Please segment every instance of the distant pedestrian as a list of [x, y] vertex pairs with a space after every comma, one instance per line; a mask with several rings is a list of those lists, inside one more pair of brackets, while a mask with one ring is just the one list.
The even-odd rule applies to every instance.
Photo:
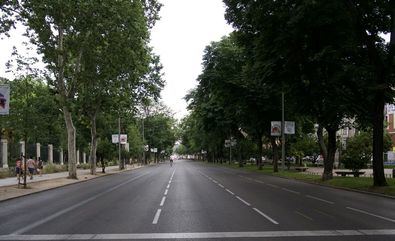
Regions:
[[27, 161], [26, 163], [28, 170], [31, 181], [33, 179], [33, 175], [36, 167], [35, 164], [35, 162], [32, 156], [30, 156], [30, 157]]
[[38, 157], [38, 159], [36, 161], [36, 167], [37, 175], [38, 173], [41, 177], [42, 176], [43, 166], [43, 162], [41, 158], [42, 157]]
[[21, 158], [18, 158], [16, 161], [16, 167], [15, 169], [17, 177], [18, 183], [20, 180], [20, 178], [23, 172], [22, 167], [22, 162]]

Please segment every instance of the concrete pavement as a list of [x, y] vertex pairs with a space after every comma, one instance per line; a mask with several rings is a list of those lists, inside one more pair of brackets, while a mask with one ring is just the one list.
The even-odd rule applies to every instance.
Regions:
[[[68, 179], [68, 172], [62, 172], [47, 174], [42, 174], [42, 176], [35, 175], [31, 181], [29, 177], [26, 178], [27, 184], [26, 190], [22, 185], [18, 186], [18, 182], [16, 177], [13, 177], [0, 179], [0, 202], [8, 199], [26, 195], [58, 187], [80, 182], [103, 176], [112, 174], [120, 172], [119, 170], [119, 166], [111, 166], [106, 168], [106, 173], [101, 173], [102, 169], [97, 167], [97, 175], [91, 175], [89, 169], [77, 169], [77, 175], [78, 179]], [[129, 170], [141, 167], [137, 165], [128, 165], [126, 170]]]

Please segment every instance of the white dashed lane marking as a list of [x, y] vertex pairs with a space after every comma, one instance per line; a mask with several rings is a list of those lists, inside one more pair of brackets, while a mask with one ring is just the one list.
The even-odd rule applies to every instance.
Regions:
[[395, 220], [387, 217], [385, 217], [371, 213], [363, 210], [357, 209], [350, 207], [346, 207], [347, 209], [357, 212], [372, 216], [378, 218], [391, 222], [395, 223]]
[[330, 201], [324, 199], [309, 195], [306, 195], [307, 198], [315, 199], [316, 200], [330, 204], [334, 204], [334, 202]]
[[252, 209], [261, 215], [274, 224], [278, 225], [279, 223], [264, 213], [258, 209], [256, 208], [254, 208]]
[[236, 196], [236, 198], [248, 206], [250, 206], [252, 205], [238, 196]]
[[158, 209], [154, 217], [152, 224], [157, 224], [161, 213], [161, 209]]

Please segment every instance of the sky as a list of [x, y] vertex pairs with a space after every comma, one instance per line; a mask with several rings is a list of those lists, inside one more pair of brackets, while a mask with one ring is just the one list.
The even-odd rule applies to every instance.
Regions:
[[[196, 80], [202, 69], [201, 63], [204, 48], [213, 41], [218, 41], [224, 36], [230, 33], [232, 30], [231, 26], [227, 24], [224, 18], [225, 8], [224, 3], [220, 0], [158, 0], [164, 5], [159, 13], [161, 18], [151, 31], [151, 44], [154, 49], [154, 52], [160, 56], [163, 67], [164, 77], [166, 85], [161, 95], [163, 101], [173, 112], [176, 118], [180, 119], [187, 114], [186, 103], [183, 98], [188, 92], [196, 86]], [[13, 73], [6, 73], [6, 69], [5, 64], [11, 55], [13, 46], [16, 46], [19, 52], [31, 56], [36, 56], [35, 51], [26, 52], [22, 42], [28, 40], [22, 36], [24, 30], [22, 26], [17, 28], [18, 29], [10, 31], [11, 37], [9, 38], [3, 36], [0, 40], [0, 76], [13, 79]]]
[[202, 57], [204, 48], [213, 41], [218, 41], [224, 36], [230, 33], [232, 30], [231, 26], [227, 24], [224, 18], [225, 8], [222, 0], [161, 0], [160, 2], [164, 4], [160, 12], [161, 20], [157, 22], [151, 33], [151, 43], [156, 53], [160, 55], [161, 61], [164, 67], [164, 77], [166, 81], [166, 86], [162, 93], [163, 102], [170, 107], [174, 112], [176, 117], [179, 119], [187, 114], [186, 103], [183, 98], [188, 92], [196, 86], [196, 80], [202, 69]]

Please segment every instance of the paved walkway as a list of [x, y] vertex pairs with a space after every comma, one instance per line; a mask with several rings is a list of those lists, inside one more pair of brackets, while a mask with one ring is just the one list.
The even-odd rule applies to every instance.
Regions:
[[[323, 168], [321, 167], [308, 167], [307, 171], [306, 172], [311, 174], [318, 175], [322, 175], [323, 171]], [[362, 176], [369, 177], [373, 177], [373, 169], [362, 169], [359, 171], [364, 172], [365, 172]], [[392, 178], [392, 169], [384, 169], [384, 173], [387, 179], [388, 178]], [[335, 176], [338, 175], [334, 173], [337, 171], [351, 171], [348, 169], [334, 169], [333, 172]]]
[[23, 188], [23, 184], [18, 187], [18, 182], [16, 177], [6, 178], [0, 179], [0, 201], [21, 196], [54, 188], [71, 184], [84, 181], [106, 175], [110, 175], [116, 173], [128, 170], [139, 168], [141, 166], [135, 165], [128, 165], [127, 169], [120, 171], [118, 166], [114, 166], [106, 167], [106, 173], [101, 173], [101, 168], [97, 168], [97, 175], [91, 175], [89, 169], [84, 170], [79, 168], [77, 171], [77, 175], [78, 179], [68, 179], [68, 172], [63, 172], [48, 174], [44, 174], [41, 176], [35, 174], [31, 181], [27, 176], [27, 188]]

